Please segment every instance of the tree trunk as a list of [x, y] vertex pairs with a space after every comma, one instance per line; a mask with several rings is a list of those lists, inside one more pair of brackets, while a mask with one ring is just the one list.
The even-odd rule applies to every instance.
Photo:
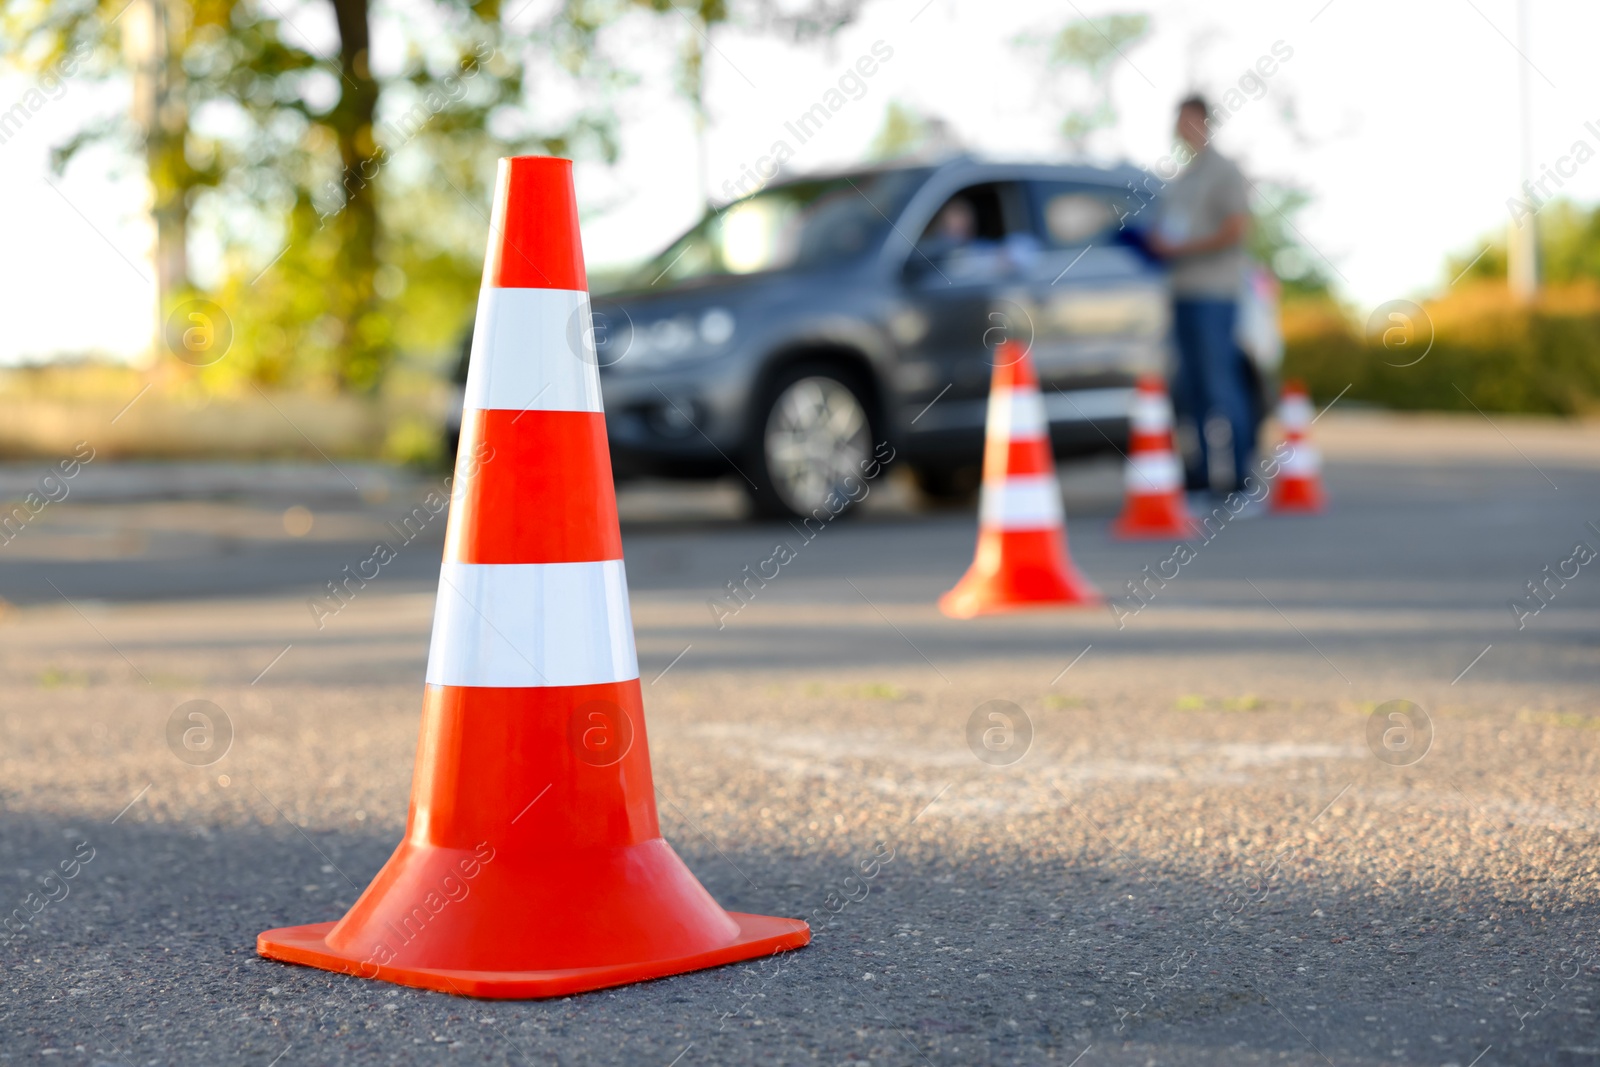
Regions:
[[159, 346], [165, 317], [191, 287], [187, 256], [188, 202], [186, 194], [189, 170], [184, 152], [188, 116], [185, 75], [180, 60], [189, 20], [189, 8], [179, 0], [136, 0], [127, 13], [127, 47], [133, 70], [132, 116], [141, 133], [151, 192], [151, 213], [156, 233], [154, 254], [157, 311], [156, 334]]
[[679, 89], [691, 106], [696, 150], [696, 190], [701, 202], [699, 206], [702, 213], [711, 211], [713, 200], [710, 184], [709, 139], [709, 117], [706, 105], [706, 71], [705, 67], [706, 47], [711, 26], [704, 14], [703, 9], [697, 8], [693, 14], [680, 13], [689, 23], [691, 32], [684, 41], [678, 74]]
[[345, 206], [335, 220], [340, 247], [333, 287], [333, 306], [342, 328], [338, 374], [343, 387], [368, 392], [379, 385], [392, 353], [391, 330], [378, 305], [375, 289], [379, 232], [374, 183], [379, 174], [372, 128], [380, 89], [368, 66], [369, 30], [368, 0], [332, 0], [340, 39], [341, 100], [329, 118], [338, 141]]

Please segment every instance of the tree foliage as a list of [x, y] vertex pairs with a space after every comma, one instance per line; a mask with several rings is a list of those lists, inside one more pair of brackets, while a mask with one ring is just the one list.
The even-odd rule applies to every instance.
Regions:
[[883, 122], [869, 149], [870, 156], [877, 160], [892, 160], [911, 154], [921, 147], [930, 135], [930, 120], [916, 109], [897, 100], [893, 100], [886, 106]]
[[[1587, 208], [1563, 198], [1544, 203], [1535, 215], [1540, 253], [1540, 279], [1546, 284], [1560, 286], [1585, 281], [1600, 282], [1600, 206]], [[1506, 236], [1503, 232], [1481, 240], [1472, 251], [1453, 256], [1447, 260], [1446, 271], [1449, 278], [1505, 280], [1507, 276], [1507, 257]]]
[[1017, 47], [1038, 57], [1042, 65], [1046, 95], [1063, 116], [1059, 129], [1064, 142], [1077, 154], [1086, 153], [1090, 137], [1097, 131], [1115, 126], [1117, 115], [1112, 96], [1111, 74], [1116, 64], [1149, 35], [1152, 20], [1146, 14], [1110, 14], [1076, 19], [1051, 34], [1021, 34], [1013, 43]]
[[1280, 182], [1262, 181], [1256, 187], [1260, 196], [1253, 207], [1247, 247], [1252, 258], [1270, 269], [1279, 280], [1284, 298], [1328, 298], [1332, 289], [1331, 269], [1320, 253], [1304, 240], [1295, 220], [1311, 202], [1311, 195], [1299, 186]]
[[[495, 157], [533, 152], [615, 161], [618, 150], [614, 94], [633, 80], [626, 59], [609, 54], [602, 38], [626, 17], [655, 17], [682, 49], [679, 84], [705, 128], [704, 58], [717, 26], [734, 25], [806, 41], [828, 36], [854, 20], [862, 0], [807, 0], [799, 7], [768, 0], [697, 0], [683, 7], [666, 0], [559, 0], [531, 22], [526, 1], [504, 6], [497, 0], [418, 0], [403, 13], [358, 0], [17, 0], [0, 16], [0, 41], [13, 65], [39, 73], [75, 47], [91, 50], [90, 77], [124, 77], [133, 84], [133, 108], [88, 124], [55, 148], [54, 167], [64, 170], [92, 143], [109, 143], [142, 160], [151, 186], [160, 300], [164, 311], [197, 296], [213, 300], [233, 322], [234, 347], [225, 361], [201, 373], [215, 386], [233, 380], [371, 391], [399, 356], [451, 349], [473, 301]], [[197, 280], [189, 260], [198, 233], [219, 249], [220, 267]], [[403, 55], [374, 58], [370, 44], [376, 34], [403, 41]], [[332, 40], [313, 41], [318, 28], [332, 23]]]
[[[157, 266], [163, 310], [199, 294], [211, 297], [234, 322], [235, 351], [207, 376], [243, 375], [264, 382], [319, 382], [359, 392], [374, 389], [407, 341], [417, 282], [444, 282], [452, 292], [475, 274], [482, 230], [465, 248], [458, 240], [463, 216], [481, 216], [495, 156], [532, 151], [616, 158], [615, 120], [607, 93], [626, 78], [596, 47], [601, 30], [633, 4], [567, 0], [535, 26], [514, 27], [495, 0], [433, 0], [410, 24], [388, 16], [405, 41], [400, 63], [379, 71], [372, 62], [373, 12], [367, 0], [325, 0], [335, 31], [333, 46], [315, 46], [306, 31], [307, 9], [263, 0], [37, 0], [9, 7], [0, 30], [15, 65], [38, 71], [86, 41], [93, 52], [92, 76], [128, 78], [133, 86], [133, 108], [89, 124], [55, 148], [54, 166], [63, 170], [90, 144], [106, 141], [143, 157], [157, 225]], [[222, 269], [201, 291], [189, 267], [192, 223], [198, 218], [221, 245]], [[545, 89], [562, 80], [578, 106], [548, 107], [529, 92], [529, 68], [540, 70]]]
[[869, 159], [885, 161], [915, 157], [935, 158], [959, 149], [959, 142], [950, 125], [942, 118], [927, 114], [897, 100], [891, 100], [885, 110], [884, 119], [869, 148]]
[[635, 4], [666, 17], [681, 19], [691, 32], [684, 37], [677, 70], [677, 91], [690, 105], [695, 125], [699, 191], [706, 201], [706, 209], [711, 210], [708, 167], [708, 141], [712, 120], [708, 110], [706, 74], [707, 51], [716, 48], [712, 36], [725, 26], [779, 37], [800, 44], [828, 39], [855, 21], [865, 0], [807, 0], [800, 6], [791, 9], [774, 0], [695, 0], [687, 5], [668, 0], [630, 0]]

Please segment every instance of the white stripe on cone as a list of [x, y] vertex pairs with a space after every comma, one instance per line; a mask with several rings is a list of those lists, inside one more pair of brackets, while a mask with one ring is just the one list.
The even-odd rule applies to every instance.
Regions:
[[1044, 437], [1047, 432], [1048, 423], [1042, 398], [1034, 387], [994, 390], [989, 397], [986, 438], [1003, 441], [1022, 440]]
[[445, 561], [442, 569], [426, 678], [428, 684], [489, 687], [567, 686], [617, 682], [639, 677], [624, 566], [621, 559], [595, 562], [528, 564], [474, 564]]
[[1182, 481], [1182, 471], [1174, 455], [1170, 452], [1135, 454], [1130, 458], [1125, 471], [1125, 485], [1128, 493], [1147, 495], [1159, 493], [1164, 494], [1178, 488]]
[[1293, 477], [1310, 477], [1319, 474], [1321, 466], [1320, 454], [1315, 447], [1303, 441], [1292, 443], [1288, 454], [1281, 464], [1281, 469], [1284, 474]]
[[1293, 394], [1283, 398], [1280, 405], [1279, 418], [1285, 429], [1303, 430], [1309, 426], [1312, 418], [1312, 409], [1308, 398], [1302, 395]]
[[587, 293], [573, 290], [489, 287], [480, 291], [463, 409], [602, 411], [602, 405]]
[[1137, 393], [1131, 407], [1131, 425], [1134, 432], [1152, 433], [1168, 430], [1172, 427], [1173, 419], [1170, 403], [1164, 395], [1141, 392]]
[[980, 498], [980, 525], [1010, 530], [1021, 530], [1061, 527], [1064, 521], [1060, 487], [1053, 474], [1011, 476], [999, 485], [986, 484], [982, 486]]

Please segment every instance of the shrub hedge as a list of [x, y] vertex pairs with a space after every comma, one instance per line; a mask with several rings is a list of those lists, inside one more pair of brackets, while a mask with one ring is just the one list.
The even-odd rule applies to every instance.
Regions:
[[1576, 286], [1546, 293], [1529, 306], [1512, 301], [1503, 286], [1485, 283], [1421, 305], [1422, 314], [1372, 323], [1373, 332], [1352, 325], [1343, 311], [1328, 303], [1286, 305], [1284, 377], [1304, 379], [1316, 399], [1326, 402], [1349, 386], [1344, 398], [1400, 410], [1456, 410], [1573, 415], [1600, 412], [1600, 289]]

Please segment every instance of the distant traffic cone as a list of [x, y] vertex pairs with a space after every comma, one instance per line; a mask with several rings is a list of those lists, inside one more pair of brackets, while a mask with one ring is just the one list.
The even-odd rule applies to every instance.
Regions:
[[660, 835], [655, 799], [569, 160], [523, 157], [501, 160], [465, 399], [461, 443], [427, 670], [420, 737], [407, 830], [394, 854], [342, 920], [267, 931], [258, 937], [258, 952], [265, 957], [418, 987], [494, 999], [559, 996], [730, 963], [804, 946], [811, 935], [804, 921], [724, 912]]
[[1278, 413], [1279, 421], [1284, 431], [1288, 454], [1280, 463], [1280, 473], [1271, 485], [1270, 506], [1272, 511], [1280, 513], [1315, 513], [1323, 510], [1326, 498], [1321, 479], [1321, 455], [1308, 438], [1312, 414], [1310, 399], [1303, 383], [1295, 381], [1285, 383]]
[[1023, 609], [1101, 604], [1101, 596], [1075, 568], [1068, 555], [1060, 488], [1056, 478], [1046, 416], [1031, 359], [1023, 346], [1008, 340], [996, 350], [988, 407], [978, 541], [974, 562], [957, 585], [938, 600], [939, 609], [948, 616], [960, 618]]
[[1173, 413], [1163, 380], [1158, 375], [1147, 375], [1139, 380], [1130, 411], [1130, 440], [1125, 475], [1125, 503], [1122, 513], [1112, 526], [1112, 534], [1120, 539], [1187, 537], [1193, 534], [1193, 520], [1188, 512], [1183, 493], [1183, 472], [1173, 447]]

